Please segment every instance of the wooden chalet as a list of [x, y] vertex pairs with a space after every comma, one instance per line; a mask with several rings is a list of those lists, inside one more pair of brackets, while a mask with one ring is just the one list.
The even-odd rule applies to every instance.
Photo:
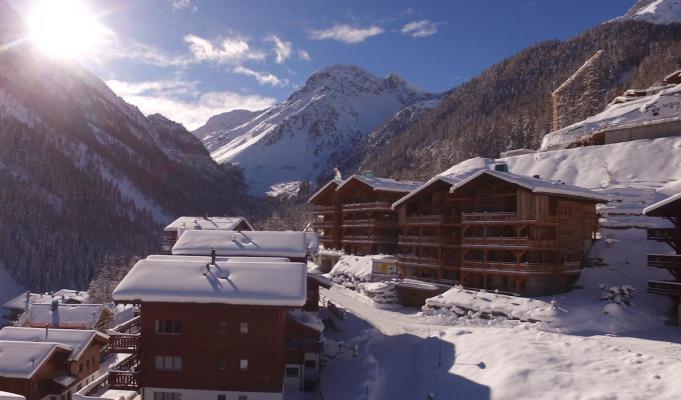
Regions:
[[101, 350], [107, 345], [107, 336], [92, 330], [71, 330], [6, 327], [0, 330], [0, 390], [20, 394], [29, 400], [56, 399], [70, 399], [72, 394], [96, 379], [99, 375]]
[[578, 278], [585, 255], [597, 230], [596, 203], [608, 201], [606, 197], [589, 190], [550, 181], [507, 173], [503, 165], [500, 170], [480, 169], [454, 176], [441, 176], [433, 179], [394, 204], [399, 220], [401, 234], [399, 240], [400, 252], [398, 266], [400, 276], [441, 283], [459, 283], [466, 287], [492, 289], [529, 295], [543, 295], [564, 291]]
[[322, 334], [324, 326], [320, 318], [313, 313], [301, 310], [292, 310], [287, 313], [286, 330], [286, 350], [285, 383], [286, 387], [296, 390], [305, 390], [310, 389], [320, 380], [320, 357], [323, 343]]
[[341, 205], [338, 201], [336, 189], [340, 183], [335, 180], [331, 180], [314, 194], [308, 201], [311, 206], [311, 212], [313, 220], [311, 224], [312, 228], [318, 233], [321, 244], [327, 249], [336, 249], [340, 250], [342, 246]]
[[53, 293], [37, 293], [25, 292], [8, 301], [1, 306], [6, 312], [6, 319], [11, 322], [16, 322], [20, 317], [28, 308], [31, 304], [38, 303], [46, 304], [51, 303], [56, 300], [60, 304], [82, 304], [90, 302], [88, 291], [83, 291], [66, 289], [62, 289]]
[[55, 299], [50, 303], [36, 303], [29, 305], [28, 309], [17, 322], [21, 326], [36, 328], [73, 329], [86, 330], [96, 330], [101, 332], [105, 332], [113, 319], [113, 312], [107, 306], [100, 304], [64, 304]]
[[363, 255], [394, 252], [397, 248], [398, 230], [397, 219], [391, 207], [394, 202], [419, 186], [419, 182], [403, 181], [359, 175], [354, 175], [341, 183], [329, 182], [309, 200], [316, 207], [313, 212], [317, 229], [323, 229], [321, 240], [323, 245], [344, 250], [347, 254]]
[[188, 258], [173, 260], [168, 259], [148, 259], [138, 262], [113, 292], [115, 303], [136, 304], [139, 308], [139, 334], [123, 334], [110, 346], [115, 351], [132, 353], [130, 361], [109, 372], [109, 387], [116, 389], [140, 389], [144, 399], [282, 399], [287, 365], [286, 331], [288, 311], [302, 308], [306, 301], [306, 264], [293, 262], [253, 262], [192, 260]]
[[667, 243], [673, 250], [675, 254], [648, 254], [648, 266], [651, 267], [666, 269], [673, 276], [674, 280], [656, 281], [648, 281], [648, 292], [672, 297], [678, 305], [681, 295], [681, 192], [664, 200], [648, 207], [644, 210], [644, 214], [649, 216], [665, 218], [672, 223], [673, 227], [667, 228], [648, 228], [648, 239]]
[[254, 231], [249, 222], [243, 217], [208, 217], [210, 216], [196, 217], [185, 216], [180, 217], [164, 228], [162, 240], [162, 253], [169, 254], [179, 237], [184, 231], [193, 230], [214, 230], [237, 231]]

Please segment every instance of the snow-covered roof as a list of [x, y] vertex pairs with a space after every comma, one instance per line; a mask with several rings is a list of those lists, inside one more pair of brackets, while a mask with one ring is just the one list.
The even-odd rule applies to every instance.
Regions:
[[30, 379], [51, 357], [55, 352], [59, 350], [67, 352], [71, 351], [68, 347], [57, 343], [43, 342], [24, 342], [0, 341], [0, 377], [9, 378]]
[[58, 343], [71, 349], [70, 360], [78, 360], [83, 352], [97, 336], [105, 341], [107, 336], [94, 330], [60, 329], [28, 328], [26, 327], [5, 327], [0, 332], [0, 341], [10, 341], [41, 342]]
[[[287, 262], [291, 259], [283, 257], [216, 257], [216, 261], [221, 262], [236, 263], [263, 262]], [[196, 261], [207, 262], [212, 260], [211, 256], [195, 256], [173, 255], [150, 255], [145, 259], [152, 260], [184, 261]]]
[[681, 192], [678, 193], [667, 198], [663, 200], [653, 204], [647, 207], [643, 210], [643, 214], [649, 214], [663, 207], [675, 202], [680, 201], [681, 201]]
[[253, 229], [245, 218], [236, 216], [232, 217], [227, 216], [223, 217], [198, 217], [184, 216], [178, 218], [166, 227], [163, 231], [177, 231], [181, 228], [187, 230], [232, 230], [242, 222], [244, 222], [251, 230]]
[[38, 303], [51, 303], [54, 298], [61, 303], [67, 301], [81, 303], [85, 303], [89, 301], [89, 295], [87, 291], [80, 291], [68, 289], [61, 289], [52, 295], [45, 293], [44, 294], [25, 292], [19, 295], [3, 304], [2, 308], [13, 310], [24, 310], [26, 301], [27, 293], [29, 297], [29, 304]]
[[394, 209], [408, 200], [412, 198], [435, 183], [438, 182], [443, 182], [451, 186], [461, 181], [464, 178], [458, 178], [455, 176], [448, 176], [437, 176], [431, 179], [419, 187], [397, 201], [393, 203], [392, 208]]
[[0, 400], [25, 400], [25, 397], [21, 395], [16, 394], [2, 391], [0, 391]]
[[334, 179], [332, 179], [323, 186], [308, 199], [308, 203], [312, 203], [318, 196], [320, 196], [333, 187], [334, 188], [338, 186], [339, 182]]
[[95, 328], [102, 314], [105, 310], [105, 306], [101, 304], [58, 304], [56, 311], [52, 312], [52, 304], [39, 303], [35, 303], [30, 305], [25, 317], [29, 326], [34, 327], [43, 327], [48, 326], [52, 328], [85, 329], [91, 329]]
[[450, 189], [450, 193], [482, 175], [488, 175], [522, 187], [536, 193], [572, 197], [599, 202], [609, 202], [609, 197], [591, 190], [565, 184], [561, 182], [525, 176], [508, 172], [504, 172], [487, 169], [482, 169], [455, 184]]
[[282, 306], [303, 306], [306, 301], [306, 265], [302, 263], [284, 262], [237, 263], [219, 262], [210, 266], [204, 261], [141, 260], [130, 271], [113, 292], [113, 297], [116, 302], [139, 302], [192, 303], [209, 303], [243, 305]]
[[317, 316], [309, 312], [297, 309], [298, 310], [291, 310], [287, 313], [289, 317], [298, 323], [319, 332], [323, 332], [324, 328], [324, 325], [321, 319]]
[[308, 245], [306, 236], [304, 232], [282, 231], [187, 231], [180, 236], [171, 253], [177, 255], [210, 255], [213, 248], [217, 256], [250, 256], [273, 257], [305, 258], [308, 252]]
[[383, 191], [401, 193], [408, 193], [417, 188], [422, 184], [422, 182], [410, 181], [403, 181], [386, 178], [370, 177], [359, 175], [352, 175], [352, 176], [339, 185], [336, 190], [339, 191], [346, 185], [353, 180], [357, 180], [371, 187], [375, 191]]

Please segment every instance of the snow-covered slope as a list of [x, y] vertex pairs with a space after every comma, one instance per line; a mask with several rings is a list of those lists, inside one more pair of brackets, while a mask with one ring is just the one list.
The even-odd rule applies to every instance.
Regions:
[[638, 0], [626, 14], [621, 19], [641, 20], [657, 24], [662, 24], [677, 23], [681, 22], [681, 0]]
[[584, 120], [559, 130], [547, 134], [543, 139], [541, 149], [548, 149], [567, 146], [587, 139], [596, 133], [618, 129], [636, 127], [648, 124], [666, 123], [681, 120], [681, 84], [672, 84], [649, 88], [645, 90], [629, 90], [622, 96], [617, 97], [605, 110]]
[[[226, 142], [234, 138], [229, 136], [229, 134], [235, 128], [251, 120], [263, 111], [235, 110], [216, 115], [210, 118], [205, 125], [192, 132], [196, 137], [203, 140], [205, 137], [219, 135], [219, 137], [213, 137], [212, 140], [220, 140]], [[221, 136], [220, 132], [227, 134], [226, 136]]]
[[323, 69], [313, 74], [303, 87], [293, 93], [286, 101], [260, 113], [252, 120], [230, 130], [205, 135], [203, 141], [216, 161], [238, 163], [244, 170], [252, 192], [258, 194], [266, 192], [271, 186], [285, 182], [308, 180], [314, 181], [320, 174], [330, 174], [341, 158], [351, 152], [370, 132], [404, 107], [433, 99], [433, 95], [417, 90], [396, 75], [380, 78], [356, 66], [335, 65]]

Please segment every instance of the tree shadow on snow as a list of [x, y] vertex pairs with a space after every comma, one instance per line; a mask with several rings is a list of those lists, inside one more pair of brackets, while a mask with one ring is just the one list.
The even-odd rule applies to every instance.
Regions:
[[384, 335], [367, 322], [348, 311], [344, 321], [336, 321], [341, 331], [324, 333], [326, 337], [335, 341], [339, 340], [351, 346], [358, 345], [357, 357], [348, 355], [331, 360], [323, 373], [322, 388], [325, 400], [364, 400], [403, 399], [426, 400], [431, 393], [435, 400], [452, 399], [489, 400], [491, 395], [490, 388], [465, 378], [451, 371], [453, 367], [458, 371], [464, 371], [468, 368], [477, 370], [487, 368], [482, 360], [458, 360], [454, 343], [442, 341], [437, 337], [426, 338], [410, 334]]

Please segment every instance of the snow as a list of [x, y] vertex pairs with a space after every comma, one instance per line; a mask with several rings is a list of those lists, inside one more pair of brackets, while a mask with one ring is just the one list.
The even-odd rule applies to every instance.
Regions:
[[52, 304], [48, 303], [35, 303], [30, 305], [27, 311], [22, 317], [22, 322], [31, 327], [42, 327], [74, 329], [91, 329], [95, 328], [101, 316], [105, 309], [105, 306], [100, 304], [58, 304], [56, 313], [52, 311]]
[[329, 274], [333, 277], [341, 276], [342, 275], [355, 278], [361, 281], [367, 281], [371, 279], [374, 256], [365, 256], [343, 255], [334, 266]]
[[374, 191], [382, 191], [402, 193], [408, 193], [416, 189], [423, 184], [422, 182], [408, 181], [402, 181], [386, 178], [382, 178], [359, 175], [353, 175], [341, 183], [335, 191], [340, 191], [343, 186], [354, 180], [358, 180], [373, 188]]
[[0, 341], [9, 341], [14, 342], [18, 341], [31, 342], [40, 342], [57, 343], [71, 349], [70, 360], [78, 360], [83, 352], [89, 345], [95, 337], [100, 337], [106, 341], [106, 336], [99, 332], [92, 330], [60, 329], [28, 328], [20, 327], [5, 327], [0, 332]]
[[7, 392], [1, 391], [0, 392], [0, 400], [25, 400], [25, 397], [23, 396]]
[[300, 324], [308, 327], [321, 333], [324, 329], [324, 325], [321, 319], [317, 316], [309, 312], [301, 310], [291, 310], [286, 314]]
[[639, 0], [625, 16], [620, 18], [645, 21], [657, 24], [668, 24], [681, 22], [681, 0]]
[[[260, 262], [287, 262], [291, 260], [284, 257], [216, 257], [217, 262], [237, 263]], [[183, 261], [195, 261], [208, 262], [212, 260], [212, 257], [208, 256], [191, 256], [169, 255], [151, 255], [146, 258], [149, 260]]]
[[56, 350], [71, 351], [68, 347], [56, 343], [36, 342], [22, 342], [0, 341], [0, 377], [27, 379], [31, 378], [52, 355]]
[[[655, 398], [669, 400], [680, 398], [681, 390], [677, 383], [681, 375], [681, 346], [677, 328], [661, 328], [628, 336], [598, 335], [570, 335], [539, 330], [536, 324], [514, 321], [460, 319], [455, 325], [443, 324], [435, 317], [422, 316], [407, 309], [380, 309], [359, 299], [357, 294], [335, 285], [329, 290], [322, 290], [322, 295], [345, 310], [345, 320], [333, 320], [339, 331], [325, 330], [326, 354], [330, 359], [322, 373], [323, 397], [328, 400], [358, 400], [367, 398], [382, 399], [395, 398], [426, 399], [429, 392], [437, 399], [450, 399], [455, 392], [456, 398], [505, 400], [512, 399], [648, 399], [654, 392]], [[356, 358], [350, 351], [337, 350], [342, 347], [354, 347], [358, 349]]]
[[192, 230], [232, 230], [243, 221], [252, 229], [250, 223], [243, 217], [195, 217], [186, 216], [178, 218], [167, 226], [164, 231], [169, 232], [167, 231]]
[[129, 302], [212, 303], [246, 305], [281, 306], [303, 306], [306, 301], [306, 265], [302, 263], [282, 262], [239, 263], [235, 262], [218, 263], [209, 267], [205, 261], [185, 261], [151, 260], [140, 260], [120, 283], [113, 293], [113, 297], [116, 302]]
[[61, 303], [67, 302], [86, 303], [89, 301], [89, 293], [86, 291], [82, 291], [67, 289], [62, 289], [52, 294], [44, 293], [44, 294], [24, 292], [9, 300], [3, 304], [3, 308], [19, 311], [25, 310], [27, 293], [29, 297], [28, 300], [29, 304], [39, 303], [46, 304], [51, 303], [54, 299]]
[[172, 251], [173, 255], [210, 255], [213, 248], [217, 256], [254, 256], [277, 257], [304, 258], [308, 252], [308, 244], [305, 232], [250, 231], [187, 231], [180, 236]]
[[265, 193], [268, 197], [284, 199], [292, 198], [298, 195], [302, 181], [293, 181], [291, 182], [283, 182], [274, 184], [270, 186], [270, 190]]
[[681, 85], [668, 85], [664, 87], [648, 88], [649, 95], [641, 97], [623, 97], [624, 102], [611, 104], [603, 111], [584, 120], [548, 134], [543, 138], [541, 149], [545, 150], [563, 147], [589, 137], [597, 133], [609, 130], [668, 122], [681, 120], [679, 116], [681, 112]]

